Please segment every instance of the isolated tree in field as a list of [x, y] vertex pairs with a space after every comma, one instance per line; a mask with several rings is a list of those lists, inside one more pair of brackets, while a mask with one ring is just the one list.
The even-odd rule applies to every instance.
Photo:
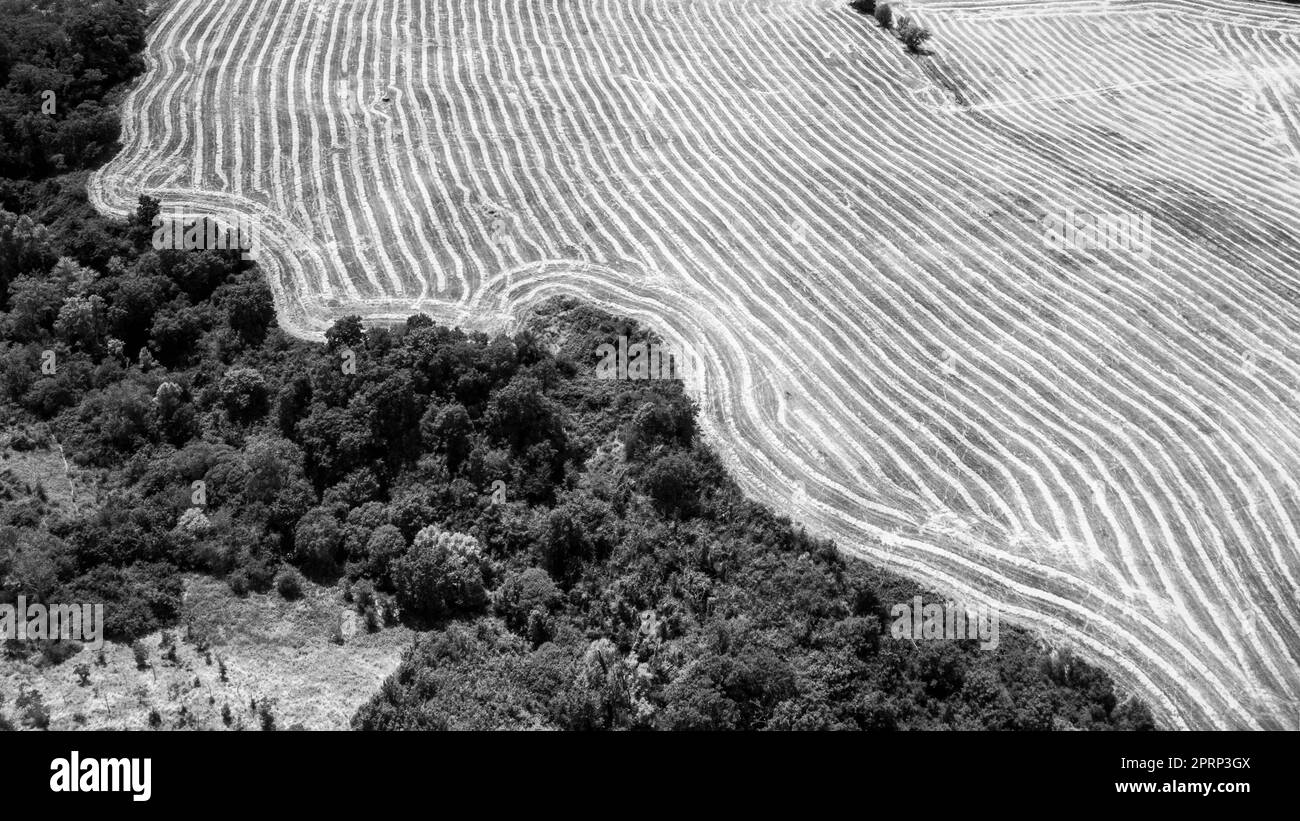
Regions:
[[909, 17], [904, 17], [899, 20], [897, 27], [897, 34], [899, 38], [906, 46], [909, 52], [915, 54], [922, 53], [924, 43], [930, 39], [932, 35], [930, 30], [916, 23]]
[[875, 0], [852, 0], [849, 6], [859, 13], [870, 15], [875, 13], [876, 5]]
[[888, 3], [881, 3], [876, 5], [874, 12], [874, 16], [879, 25], [886, 29], [893, 29], [894, 17], [892, 5]]

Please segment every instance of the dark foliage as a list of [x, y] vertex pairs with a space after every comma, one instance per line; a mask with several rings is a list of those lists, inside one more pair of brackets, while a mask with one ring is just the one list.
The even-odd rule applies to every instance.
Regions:
[[0, 176], [33, 180], [90, 166], [101, 159], [114, 147], [120, 131], [110, 92], [143, 70], [142, 51], [147, 23], [141, 0], [97, 0], [81, 3], [59, 3], [6, 0], [0, 3]]

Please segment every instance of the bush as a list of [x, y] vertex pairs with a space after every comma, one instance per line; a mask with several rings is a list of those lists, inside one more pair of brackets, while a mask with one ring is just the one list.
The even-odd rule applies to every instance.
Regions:
[[131, 646], [136, 666], [138, 670], [145, 670], [149, 668], [148, 655], [148, 650], [145, 645], [138, 639], [132, 643]]
[[263, 593], [272, 589], [276, 576], [276, 567], [273, 562], [262, 556], [257, 556], [249, 561], [243, 568], [251, 591]]
[[22, 689], [15, 701], [15, 706], [19, 709], [22, 723], [29, 728], [44, 730], [48, 728], [50, 721], [49, 712], [40, 693], [35, 690], [28, 690]]
[[930, 30], [916, 23], [909, 17], [905, 17], [899, 20], [897, 27], [897, 34], [907, 47], [908, 51], [915, 54], [922, 53], [924, 43], [932, 37]]
[[368, 608], [372, 607], [375, 603], [374, 587], [372, 583], [364, 579], [359, 581], [353, 586], [349, 592], [350, 598], [354, 603], [358, 613], [363, 613]]
[[59, 640], [43, 642], [41, 649], [41, 664], [58, 665], [80, 652], [82, 646], [79, 642]]
[[243, 597], [249, 594], [251, 587], [247, 570], [240, 568], [231, 572], [227, 578], [227, 582], [232, 592], [239, 597]]
[[[181, 583], [174, 567], [160, 563], [138, 563], [126, 569], [100, 566], [82, 576], [60, 591], [59, 595], [66, 601], [104, 602], [104, 633], [106, 638], [129, 640], [150, 633], [175, 619], [179, 611], [181, 596]], [[95, 538], [96, 545], [108, 541]]]
[[301, 574], [295, 569], [291, 567], [285, 567], [275, 576], [275, 587], [278, 593], [286, 600], [295, 600], [302, 595], [304, 580]]
[[894, 22], [894, 17], [892, 5], [888, 3], [876, 4], [874, 11], [874, 17], [878, 23], [882, 28], [889, 29], [893, 28]]
[[258, 704], [258, 712], [261, 729], [264, 731], [273, 731], [276, 729], [273, 711], [273, 705], [270, 699], [264, 699]]

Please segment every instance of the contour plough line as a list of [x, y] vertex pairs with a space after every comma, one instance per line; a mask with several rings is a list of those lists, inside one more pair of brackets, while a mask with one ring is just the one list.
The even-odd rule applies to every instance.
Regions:
[[[314, 340], [343, 314], [396, 322], [417, 310], [460, 326], [504, 330], [546, 298], [571, 294], [645, 322], [693, 357], [688, 376], [708, 436], [746, 491], [853, 552], [1029, 626], [1100, 664], [1171, 727], [1291, 727], [1300, 690], [1300, 360], [1300, 166], [1296, 159], [1300, 9], [1266, 2], [1097, 2], [953, 0], [907, 4], [935, 34], [930, 56], [917, 56], [838, 0], [172, 0], [151, 30], [147, 74], [124, 103], [122, 151], [89, 185], [96, 208], [123, 216], [145, 192], [176, 208], [254, 222], [256, 257], [272, 286], [281, 325]], [[1059, 211], [1152, 215], [1151, 252], [1052, 249], [1043, 241], [1042, 219]]]

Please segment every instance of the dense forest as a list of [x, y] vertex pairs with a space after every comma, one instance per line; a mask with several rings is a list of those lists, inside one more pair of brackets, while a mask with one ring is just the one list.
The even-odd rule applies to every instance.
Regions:
[[146, 20], [139, 2], [32, 2], [28, 0], [2, 0], [0, 8], [0, 177], [30, 179], [81, 168], [104, 157], [116, 140], [119, 128], [111, 93], [142, 70]]
[[[156, 251], [149, 240], [160, 203], [143, 195], [135, 218], [120, 223], [93, 215], [84, 200], [84, 171], [111, 149], [113, 97], [138, 70], [144, 18], [137, 3], [106, 0], [50, 15], [10, 1], [0, 22], [0, 202], [0, 448], [19, 454], [57, 452], [96, 482], [94, 497], [69, 505], [0, 471], [0, 598], [105, 603], [108, 636], [122, 642], [177, 623], [183, 572], [200, 572], [226, 579], [234, 595], [271, 591], [292, 598], [308, 579], [337, 587], [373, 631], [399, 620], [428, 631], [353, 721], [356, 728], [800, 728], [1151, 728], [1145, 706], [1117, 696], [1108, 677], [1004, 624], [997, 650], [980, 650], [977, 642], [890, 639], [890, 606], [921, 593], [914, 585], [856, 561], [743, 496], [697, 431], [695, 407], [678, 382], [597, 379], [598, 348], [622, 336], [647, 341], [648, 331], [570, 300], [546, 303], [513, 335], [490, 336], [438, 326], [422, 315], [392, 327], [365, 327], [356, 316], [338, 321], [322, 346], [289, 338], [275, 323], [271, 294], [256, 268], [231, 251]], [[66, 646], [8, 642], [4, 652], [59, 663]], [[54, 88], [74, 109], [42, 121], [40, 88]]]

